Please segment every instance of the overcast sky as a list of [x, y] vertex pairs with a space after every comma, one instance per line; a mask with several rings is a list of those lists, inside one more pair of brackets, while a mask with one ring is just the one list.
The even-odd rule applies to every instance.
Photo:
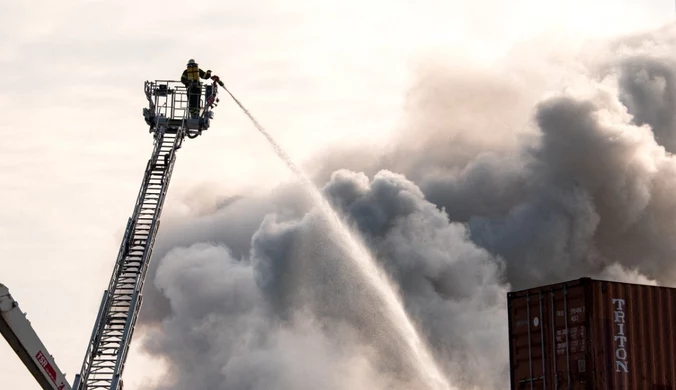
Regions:
[[[195, 58], [202, 67], [217, 73], [297, 161], [304, 161], [336, 145], [379, 144], [400, 126], [406, 94], [415, 68], [426, 61], [459, 61], [474, 67], [489, 66], [521, 41], [554, 39], [557, 44], [577, 45], [588, 40], [658, 27], [674, 18], [674, 2], [659, 0], [599, 0], [592, 4], [579, 0], [533, 0], [497, 1], [423, 0], [319, 1], [301, 0], [241, 2], [206, 1], [195, 3], [172, 1], [0, 1], [0, 141], [0, 254], [0, 281], [8, 286], [70, 382], [80, 365], [104, 289], [107, 285], [126, 219], [130, 216], [152, 141], [140, 112], [145, 105], [143, 82], [150, 79], [178, 79], [188, 58]], [[290, 177], [268, 146], [235, 105], [223, 96], [211, 129], [200, 139], [189, 140], [179, 154], [163, 219], [180, 218], [198, 204], [194, 199], [268, 189]], [[7, 344], [0, 343], [0, 388], [38, 388], [33, 379]], [[161, 366], [142, 357], [133, 346], [125, 373], [126, 387], [134, 389], [144, 378], [161, 373]]]

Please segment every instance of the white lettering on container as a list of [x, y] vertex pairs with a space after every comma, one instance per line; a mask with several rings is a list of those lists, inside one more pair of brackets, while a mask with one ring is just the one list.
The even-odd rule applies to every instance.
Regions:
[[614, 316], [615, 332], [614, 336], [615, 346], [615, 360], [616, 372], [621, 372], [628, 373], [628, 364], [627, 360], [628, 356], [626, 342], [627, 342], [627, 338], [625, 334], [625, 314], [624, 309], [625, 299], [614, 299], [612, 300], [614, 307]]

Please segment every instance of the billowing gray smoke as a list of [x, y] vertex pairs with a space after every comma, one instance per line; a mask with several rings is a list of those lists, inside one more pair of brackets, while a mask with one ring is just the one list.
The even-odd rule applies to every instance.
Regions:
[[[393, 329], [375, 306], [378, 301], [332, 238], [332, 232], [315, 211], [297, 217], [285, 218], [273, 214], [264, 218], [252, 238], [250, 253], [236, 258], [224, 243], [236, 244], [235, 230], [221, 230], [221, 243], [199, 243], [169, 250], [152, 277], [159, 292], [166, 298], [163, 305], [157, 305], [158, 295], [148, 295], [153, 307], [145, 317], [146, 322], [163, 320], [150, 330], [146, 345], [148, 351], [170, 357], [172, 379], [164, 388], [265, 389], [327, 389], [420, 388]], [[433, 341], [446, 370], [459, 377], [471, 369], [492, 370], [490, 357], [482, 356], [476, 345], [492, 348], [504, 356], [506, 338], [500, 331], [505, 325], [504, 311], [506, 289], [499, 281], [501, 263], [469, 241], [466, 226], [449, 221], [446, 215], [424, 199], [422, 192], [402, 176], [383, 170], [370, 181], [365, 175], [347, 171], [337, 171], [323, 190], [327, 197], [353, 219], [383, 265], [392, 275], [402, 292], [410, 311]], [[250, 199], [240, 199], [220, 211], [222, 218], [236, 224], [242, 221], [228, 211], [232, 207], [247, 208], [246, 202], [259, 203]], [[489, 375], [480, 384], [490, 387], [497, 385]], [[181, 227], [195, 233], [197, 224], [193, 223]], [[484, 332], [476, 332], [478, 322], [484, 327]], [[205, 240], [218, 241], [204, 234]]]
[[[470, 72], [436, 66], [425, 69], [411, 92], [407, 129], [378, 157], [372, 151], [338, 150], [313, 162], [314, 176], [329, 201], [352, 223], [398, 288], [407, 309], [451, 382], [462, 389], [503, 390], [508, 377], [505, 292], [583, 276], [647, 283], [676, 284], [676, 268], [670, 265], [676, 253], [676, 158], [670, 154], [676, 146], [674, 109], [676, 64], [665, 54], [674, 52], [673, 28], [625, 38], [577, 55], [574, 66], [538, 65], [538, 72], [511, 59], [501, 69], [488, 72]], [[156, 389], [420, 389], [416, 376], [391, 327], [374, 306], [378, 302], [332, 238], [332, 233], [301, 189], [291, 182], [265, 196], [233, 197], [212, 213], [163, 227], [149, 278], [142, 316], [145, 350], [167, 362], [168, 374]]]

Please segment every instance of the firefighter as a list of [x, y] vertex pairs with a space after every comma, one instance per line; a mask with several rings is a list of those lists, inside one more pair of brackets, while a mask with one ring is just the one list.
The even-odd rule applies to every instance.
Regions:
[[211, 70], [203, 71], [197, 64], [194, 59], [190, 59], [187, 64], [187, 69], [182, 73], [181, 81], [186, 87], [188, 92], [190, 116], [193, 118], [198, 118], [200, 109], [201, 85], [200, 79], [209, 79], [211, 76]]

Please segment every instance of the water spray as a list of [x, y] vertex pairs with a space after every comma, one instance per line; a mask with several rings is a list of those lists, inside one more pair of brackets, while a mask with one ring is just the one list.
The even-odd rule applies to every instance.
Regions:
[[415, 368], [431, 390], [458, 390], [449, 384], [437, 365], [404, 309], [401, 299], [397, 296], [390, 280], [377, 265], [366, 247], [350, 230], [319, 190], [240, 101], [228, 89], [223, 83], [219, 82], [222, 87], [249, 118], [260, 133], [265, 136], [277, 155], [283, 160], [289, 169], [297, 175], [308, 189], [314, 201], [326, 217], [330, 226], [342, 241], [341, 246], [348, 251], [348, 257], [352, 259], [364, 278], [369, 282], [383, 302], [386, 309], [386, 315], [397, 330], [414, 358]]

